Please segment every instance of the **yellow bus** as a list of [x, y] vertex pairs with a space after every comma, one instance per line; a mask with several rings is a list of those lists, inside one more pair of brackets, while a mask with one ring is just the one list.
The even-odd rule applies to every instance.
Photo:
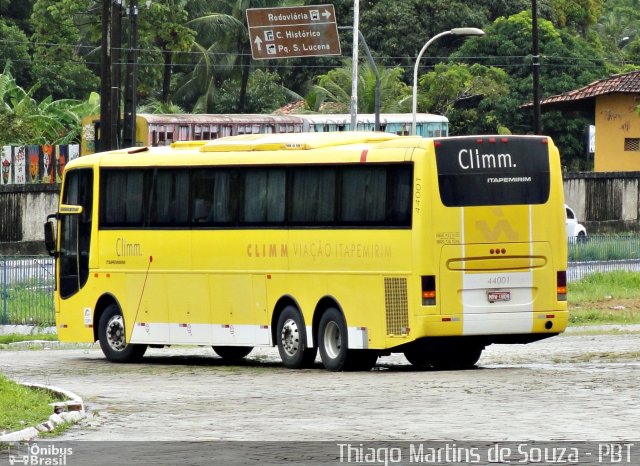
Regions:
[[[292, 114], [288, 115], [238, 114], [149, 114], [141, 113], [136, 116], [136, 147], [151, 146], [166, 146], [178, 141], [194, 141], [215, 139], [232, 135], [304, 132], [328, 132], [351, 131], [351, 114]], [[448, 135], [448, 119], [441, 115], [418, 113], [416, 117], [416, 134], [426, 137], [440, 137]], [[412, 114], [395, 113], [379, 115], [380, 131], [402, 135], [411, 134]], [[96, 153], [96, 142], [99, 136], [99, 114], [82, 118], [81, 155]], [[364, 131], [375, 129], [375, 114], [358, 114], [357, 119], [357, 129]]]
[[474, 366], [486, 346], [495, 343], [528, 343], [563, 332], [567, 326], [566, 279], [567, 253], [561, 168], [557, 148], [547, 136], [406, 137], [379, 132], [238, 135], [211, 141], [175, 143], [168, 147], [130, 149], [94, 154], [71, 161], [65, 168], [59, 210], [44, 224], [47, 246], [56, 259], [55, 321], [61, 342], [99, 342], [107, 360], [122, 362], [140, 359], [148, 346], [179, 345], [210, 345], [224, 360], [240, 359], [257, 346], [277, 346], [284, 366], [292, 368], [310, 367], [319, 352], [322, 363], [329, 371], [371, 369], [379, 356], [401, 351], [416, 367], [459, 368]]

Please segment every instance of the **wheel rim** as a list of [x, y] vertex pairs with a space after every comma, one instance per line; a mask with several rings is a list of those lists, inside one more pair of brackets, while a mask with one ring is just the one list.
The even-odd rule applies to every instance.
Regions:
[[300, 342], [299, 329], [297, 323], [292, 319], [287, 319], [282, 328], [281, 335], [281, 340], [282, 346], [287, 355], [291, 356], [295, 356], [298, 351], [300, 346]]
[[328, 322], [325, 328], [323, 341], [325, 350], [327, 355], [332, 359], [337, 358], [340, 352], [341, 348], [341, 333], [339, 327], [336, 322]]
[[121, 315], [118, 315], [111, 317], [107, 324], [106, 333], [107, 342], [112, 349], [116, 351], [123, 351], [126, 347], [125, 334], [124, 323], [123, 319]]

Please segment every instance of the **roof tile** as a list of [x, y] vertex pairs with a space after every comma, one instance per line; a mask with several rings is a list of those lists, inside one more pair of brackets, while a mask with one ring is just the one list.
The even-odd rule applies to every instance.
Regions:
[[634, 71], [629, 73], [612, 75], [608, 78], [599, 80], [581, 88], [569, 91], [562, 94], [551, 96], [542, 100], [540, 104], [548, 104], [560, 102], [568, 102], [589, 99], [597, 96], [615, 93], [625, 93], [640, 94], [640, 71]]

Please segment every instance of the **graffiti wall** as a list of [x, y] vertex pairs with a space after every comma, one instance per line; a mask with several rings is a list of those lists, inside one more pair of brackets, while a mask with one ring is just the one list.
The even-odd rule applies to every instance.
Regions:
[[25, 184], [60, 183], [64, 166], [69, 161], [79, 156], [79, 145], [73, 145], [59, 145], [55, 146], [47, 145], [7, 146], [2, 147], [0, 164], [2, 172], [0, 180], [0, 185]]

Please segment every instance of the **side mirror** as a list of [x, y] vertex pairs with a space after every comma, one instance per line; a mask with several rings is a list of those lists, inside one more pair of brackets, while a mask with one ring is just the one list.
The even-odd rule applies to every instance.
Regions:
[[50, 256], [55, 256], [56, 250], [56, 239], [55, 235], [54, 222], [48, 220], [44, 225], [44, 233], [45, 245], [48, 252]]

